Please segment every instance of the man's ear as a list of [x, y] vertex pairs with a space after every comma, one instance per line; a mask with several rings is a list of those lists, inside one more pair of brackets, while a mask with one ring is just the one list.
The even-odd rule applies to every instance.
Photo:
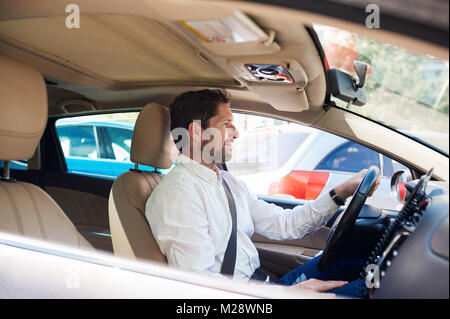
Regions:
[[201, 141], [202, 137], [202, 129], [200, 124], [199, 121], [194, 121], [189, 124], [188, 129], [190, 137], [195, 141]]

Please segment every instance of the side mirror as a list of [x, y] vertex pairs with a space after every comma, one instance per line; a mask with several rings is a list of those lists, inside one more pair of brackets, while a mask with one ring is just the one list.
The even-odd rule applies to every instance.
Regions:
[[408, 172], [401, 170], [397, 171], [392, 175], [391, 180], [391, 194], [394, 199], [401, 203], [405, 203], [410, 194], [410, 190], [406, 186], [407, 182], [411, 181], [412, 179], [411, 174]]

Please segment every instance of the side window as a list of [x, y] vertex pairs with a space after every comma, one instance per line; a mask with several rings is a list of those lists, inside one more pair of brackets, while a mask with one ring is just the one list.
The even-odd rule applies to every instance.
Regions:
[[[24, 160], [15, 161], [17, 160], [11, 161], [10, 162], [10, 169], [23, 170], [27, 170], [28, 168], [28, 159], [22, 159]], [[0, 169], [3, 169], [4, 167], [4, 161], [0, 161]]]
[[240, 114], [234, 114], [234, 123], [240, 133], [240, 137], [234, 141], [232, 160], [227, 163], [228, 170], [235, 176], [246, 184], [251, 192], [257, 195], [283, 198], [293, 200], [314, 200], [321, 194], [328, 191], [346, 180], [352, 175], [373, 165], [381, 169], [382, 175], [380, 180], [381, 184], [374, 196], [368, 199], [368, 204], [384, 209], [392, 209], [395, 204], [390, 193], [390, 178], [394, 171], [401, 169], [408, 170], [405, 166], [371, 149], [330, 133], [302, 125], [254, 115]]
[[240, 134], [239, 139], [234, 143], [232, 160], [227, 163], [228, 170], [234, 174], [240, 176], [244, 176], [248, 173], [265, 173], [274, 171], [283, 168], [288, 162], [299, 148], [315, 130], [288, 122], [261, 116], [233, 113], [234, 123]]
[[380, 168], [380, 158], [378, 153], [354, 142], [347, 142], [342, 145], [337, 147], [324, 158], [320, 162], [315, 169], [318, 170], [325, 170], [334, 171], [351, 172], [356, 173], [372, 165], [374, 165]]
[[[112, 114], [90, 115], [66, 118], [57, 120], [55, 124], [60, 143], [66, 162], [68, 171], [72, 173], [89, 174], [110, 178], [114, 178], [127, 171], [134, 168], [134, 164], [130, 160], [130, 155], [131, 141], [136, 120], [139, 112], [121, 112]], [[154, 171], [156, 168], [140, 165], [139, 170], [145, 170]], [[170, 170], [166, 169], [160, 172], [165, 174]]]
[[[252, 192], [259, 195], [274, 195], [270, 189], [272, 184], [292, 172], [298, 161], [302, 158], [304, 150], [308, 149], [319, 131], [316, 129], [285, 121], [261, 116], [234, 113], [234, 124], [238, 129], [240, 136], [234, 143], [232, 159], [227, 164], [228, 170], [235, 176], [244, 181]], [[282, 196], [293, 197], [291, 194], [282, 194]]]

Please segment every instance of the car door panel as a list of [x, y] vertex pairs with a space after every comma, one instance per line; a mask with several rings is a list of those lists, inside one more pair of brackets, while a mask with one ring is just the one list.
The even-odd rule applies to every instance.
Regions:
[[51, 186], [47, 186], [43, 189], [55, 200], [75, 226], [80, 234], [82, 234], [94, 248], [112, 252], [112, 244], [110, 235], [108, 215], [105, 213], [108, 209], [108, 199], [100, 196], [68, 188]]
[[261, 235], [256, 233], [252, 236], [252, 240], [256, 247], [260, 257], [261, 267], [275, 274], [280, 277], [284, 275], [291, 270], [296, 268], [304, 263], [308, 261], [321, 252], [321, 251], [325, 246], [329, 231], [329, 227], [323, 227], [313, 233], [301, 239], [281, 241], [273, 240], [267, 238]]
[[41, 187], [50, 194], [63, 210], [81, 234], [96, 248], [112, 251], [112, 245], [109, 230], [108, 203], [109, 193], [113, 182], [113, 178], [100, 178], [102, 177], [68, 173], [62, 172], [47, 172], [41, 179]]
[[275, 280], [280, 278], [291, 270], [296, 268], [312, 259], [317, 254], [317, 250], [296, 246], [291, 246], [278, 243], [260, 242], [255, 242], [255, 245], [258, 251], [260, 259], [261, 268], [265, 270], [271, 274], [271, 280]]

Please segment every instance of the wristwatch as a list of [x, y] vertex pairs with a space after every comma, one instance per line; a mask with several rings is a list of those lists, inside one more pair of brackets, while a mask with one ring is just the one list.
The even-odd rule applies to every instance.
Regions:
[[345, 200], [344, 200], [335, 192], [334, 188], [330, 190], [329, 194], [332, 200], [339, 206], [341, 206], [345, 205]]

